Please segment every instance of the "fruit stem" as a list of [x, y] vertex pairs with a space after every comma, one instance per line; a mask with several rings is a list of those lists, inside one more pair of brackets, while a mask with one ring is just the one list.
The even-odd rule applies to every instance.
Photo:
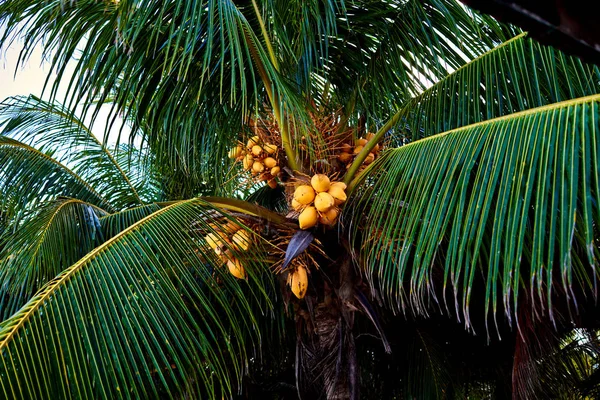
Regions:
[[388, 131], [394, 126], [400, 117], [403, 113], [404, 109], [400, 109], [393, 117], [389, 119], [387, 123], [378, 130], [373, 138], [366, 143], [363, 148], [356, 157], [350, 167], [344, 178], [344, 182], [348, 185], [353, 181], [354, 176], [367, 157], [383, 136]]

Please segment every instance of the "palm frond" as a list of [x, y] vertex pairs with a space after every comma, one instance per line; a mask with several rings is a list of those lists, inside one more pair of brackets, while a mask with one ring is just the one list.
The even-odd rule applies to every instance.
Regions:
[[480, 321], [495, 320], [502, 310], [510, 322], [525, 289], [535, 311], [552, 317], [555, 306], [577, 308], [577, 297], [596, 293], [598, 253], [598, 225], [600, 221], [600, 159], [599, 96], [592, 96], [523, 112], [450, 131], [386, 152], [363, 176], [363, 183], [352, 201], [349, 217], [364, 272], [373, 288], [393, 307], [426, 315], [435, 308], [453, 305], [455, 315], [471, 327], [469, 310], [471, 299], [476, 292], [485, 305]]
[[600, 92], [600, 69], [596, 66], [582, 63], [579, 59], [565, 54], [558, 50], [544, 46], [527, 37], [527, 33], [522, 33], [464, 65], [404, 105], [396, 115], [398, 131], [394, 135], [398, 145], [403, 143], [505, 115], [568, 100], [595, 94]]
[[154, 203], [140, 206], [114, 213], [105, 215], [100, 217], [99, 221], [102, 228], [102, 231], [106, 239], [110, 239], [137, 222], [157, 211], [161, 209], [161, 207]]
[[98, 217], [106, 213], [89, 204], [76, 199], [60, 199], [41, 206], [40, 211], [19, 226], [15, 232], [0, 238], [0, 314], [0, 320], [4, 320], [13, 314], [31, 298], [37, 291], [42, 286], [104, 241]]
[[264, 274], [266, 265], [261, 253], [261, 242], [257, 240], [254, 249], [245, 254], [235, 253], [243, 262], [249, 275], [250, 291], [246, 282], [237, 280], [219, 266], [215, 254], [199, 232], [212, 229], [208, 223], [214, 219], [215, 210], [202, 200], [191, 200], [173, 204], [141, 220], [91, 252], [48, 284], [14, 316], [0, 325], [0, 386], [8, 397], [22, 396], [34, 398], [97, 397], [108, 398], [121, 396], [218, 398], [231, 396], [242, 374], [246, 361], [260, 343], [252, 303], [259, 299], [268, 306], [270, 300], [261, 294], [268, 285], [270, 273]]
[[87, 126], [75, 115], [62, 105], [45, 101], [33, 96], [26, 97], [20, 96], [6, 99], [0, 105], [0, 125], [3, 129], [0, 134], [10, 137], [35, 148], [42, 152], [52, 154], [55, 159], [69, 167], [99, 192], [109, 199], [118, 209], [143, 203], [137, 190], [111, 152], [100, 142], [96, 138]]
[[99, 193], [80, 176], [53, 158], [25, 144], [10, 138], [0, 136], [0, 164], [2, 168], [0, 172], [0, 208], [7, 214], [7, 218], [12, 218], [36, 207], [45, 201], [54, 199], [59, 196], [73, 197], [92, 204], [109, 212], [116, 211], [109, 199]]

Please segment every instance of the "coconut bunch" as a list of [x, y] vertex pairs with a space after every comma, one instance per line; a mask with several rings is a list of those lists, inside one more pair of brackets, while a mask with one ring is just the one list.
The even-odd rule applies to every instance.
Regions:
[[[338, 160], [342, 163], [346, 165], [346, 168], [349, 168], [351, 164], [354, 159], [362, 150], [366, 144], [374, 138], [375, 134], [370, 133], [364, 138], [360, 138], [354, 141], [354, 146], [348, 143], [344, 143], [340, 146], [341, 152], [338, 156]], [[363, 166], [371, 164], [376, 158], [381, 150], [381, 146], [377, 143], [363, 162]]]
[[294, 210], [299, 211], [299, 224], [301, 229], [308, 229], [320, 224], [331, 227], [336, 224], [340, 211], [338, 206], [344, 203], [347, 197], [345, 192], [346, 186], [343, 182], [331, 182], [328, 176], [323, 174], [316, 174], [311, 178], [310, 185], [304, 184], [300, 185], [295, 189], [291, 203]]
[[227, 265], [230, 273], [237, 278], [241, 279], [245, 279], [246, 275], [245, 270], [240, 260], [234, 257], [232, 249], [241, 252], [247, 252], [252, 243], [252, 237], [250, 233], [242, 228], [234, 222], [231, 221], [223, 225], [211, 224], [212, 232], [208, 233], [204, 238], [206, 242], [213, 250], [222, 263]]
[[245, 148], [240, 144], [230, 150], [229, 157], [237, 161], [241, 161], [244, 169], [249, 171], [261, 181], [266, 181], [271, 188], [276, 188], [277, 184], [276, 177], [280, 174], [281, 169], [277, 160], [277, 153], [278, 149], [277, 145], [263, 142], [259, 136], [253, 136], [247, 142]]

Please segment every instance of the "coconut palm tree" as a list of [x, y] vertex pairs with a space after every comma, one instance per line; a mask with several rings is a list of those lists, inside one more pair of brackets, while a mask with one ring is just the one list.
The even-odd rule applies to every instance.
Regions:
[[[474, 12], [454, 0], [258, 1], [6, 0], [0, 4], [1, 47], [22, 39], [21, 64], [40, 42], [51, 65], [45, 100], [33, 96], [9, 98], [0, 104], [0, 355], [0, 386], [6, 398], [224, 398], [446, 398], [593, 398], [599, 394], [597, 276], [600, 211], [600, 69], [529, 39], [527, 33]], [[99, 120], [101, 106], [110, 110], [103, 139], [96, 138], [88, 126]]]

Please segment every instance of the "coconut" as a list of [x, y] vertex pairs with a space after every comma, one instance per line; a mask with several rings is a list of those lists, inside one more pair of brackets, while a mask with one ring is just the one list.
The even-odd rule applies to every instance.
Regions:
[[368, 133], [366, 137], [367, 140], [369, 141], [375, 137], [375, 134], [373, 133]]
[[263, 164], [259, 161], [255, 161], [252, 166], [252, 168], [253, 172], [258, 173], [259, 173], [263, 172], [265, 168]]
[[369, 155], [365, 158], [364, 163], [365, 164], [371, 164], [374, 160], [375, 157], [373, 153], [369, 153]]
[[252, 154], [257, 157], [260, 156], [263, 151], [262, 147], [258, 145], [254, 145], [252, 148]]
[[367, 143], [367, 139], [362, 138], [355, 140], [355, 144], [358, 148], [358, 146], [365, 146]]
[[226, 249], [225, 251], [221, 252], [221, 254], [219, 254], [220, 259], [222, 263], [226, 263], [234, 259], [232, 252], [230, 250]]
[[334, 199], [332, 195], [326, 192], [320, 192], [322, 193], [318, 193], [315, 199], [314, 204], [317, 210], [321, 212], [324, 212], [328, 210], [332, 207], [333, 207], [335, 203]]
[[297, 211], [301, 211], [305, 206], [294, 199], [293, 198], [291, 203], [293, 208], [293, 209]]
[[348, 187], [347, 186], [344, 182], [339, 181], [337, 182], [331, 182], [331, 187], [332, 187], [336, 186], [342, 188], [340, 189], [344, 190]]
[[332, 185], [327, 193], [331, 195], [334, 200], [335, 204], [336, 206], [345, 202], [347, 198], [347, 196], [344, 190], [340, 185], [336, 185], [334, 186]]
[[269, 179], [267, 183], [269, 187], [273, 189], [277, 188], [278, 184], [276, 180], [274, 179]]
[[280, 167], [278, 166], [276, 166], [272, 168], [270, 172], [273, 177], [274, 177], [278, 176], [280, 172]]
[[355, 147], [353, 152], [355, 155], [360, 153], [362, 151], [363, 147], [362, 145], [359, 145]]
[[239, 260], [235, 259], [227, 261], [227, 266], [231, 274], [237, 278], [241, 279], [245, 279], [246, 278], [246, 274], [244, 268]]
[[348, 163], [353, 160], [351, 159], [353, 158], [352, 154], [344, 152], [344, 153], [339, 154], [338, 159], [343, 163]]
[[232, 221], [228, 221], [223, 227], [222, 229], [226, 234], [231, 235], [241, 229], [241, 227], [236, 223]]
[[226, 235], [222, 232], [213, 232], [208, 234], [204, 238], [206, 242], [213, 250], [215, 250], [223, 246], [226, 238]]
[[274, 154], [277, 150], [277, 146], [273, 144], [267, 143], [263, 146], [263, 147], [266, 153], [267, 152], [269, 154]]
[[299, 224], [301, 229], [309, 229], [317, 224], [318, 216], [316, 208], [311, 206], [308, 206], [300, 213], [299, 218]]
[[254, 136], [248, 140], [247, 145], [247, 149], [249, 149], [249, 150], [253, 148], [253, 146], [261, 144], [260, 143], [260, 139], [258, 136]]
[[329, 189], [330, 185], [330, 181], [328, 177], [326, 175], [322, 174], [315, 174], [311, 179], [311, 184], [315, 191], [319, 193], [320, 192], [325, 192]]
[[349, 153], [353, 152], [352, 151], [352, 147], [351, 145], [347, 143], [343, 143], [341, 146], [341, 148], [342, 152]]
[[253, 164], [253, 156], [250, 154], [246, 154], [246, 155], [243, 160], [243, 167], [245, 170], [249, 170], [252, 168]]
[[319, 216], [319, 222], [324, 225], [331, 226], [335, 225], [337, 218], [339, 214], [339, 210], [337, 208], [333, 207], [327, 211], [323, 213]]
[[267, 157], [263, 160], [264, 166], [270, 169], [274, 168], [277, 164], [277, 162], [274, 158], [270, 157]]
[[230, 150], [228, 156], [229, 158], [234, 159], [235, 159], [239, 157], [243, 155], [242, 154], [243, 150], [241, 145], [238, 145]]
[[233, 235], [232, 240], [233, 244], [239, 249], [244, 251], [248, 250], [252, 241], [252, 237], [250, 233], [247, 231], [242, 229], [238, 231]]
[[293, 198], [299, 203], [304, 205], [308, 205], [312, 203], [315, 197], [315, 193], [312, 187], [308, 185], [301, 185], [296, 188]]
[[292, 272], [290, 277], [289, 282], [291, 289], [294, 294], [298, 299], [302, 299], [305, 295], [307, 290], [308, 284], [308, 277], [306, 269], [302, 266], [299, 266], [296, 271]]
[[380, 150], [380, 146], [381, 145], [377, 144], [373, 147], [372, 152], [374, 153], [378, 153]]

